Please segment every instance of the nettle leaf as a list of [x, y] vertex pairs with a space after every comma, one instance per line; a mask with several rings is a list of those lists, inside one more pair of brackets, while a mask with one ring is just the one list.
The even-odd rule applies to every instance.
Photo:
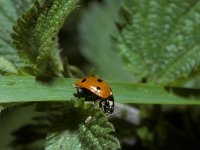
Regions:
[[[44, 146], [46, 150], [69, 149], [98, 149], [116, 149], [120, 147], [118, 140], [113, 136], [109, 133], [114, 132], [114, 128], [112, 124], [108, 122], [107, 116], [96, 106], [92, 103], [87, 103], [80, 99], [78, 100], [73, 100], [66, 102], [59, 103], [53, 102], [41, 103], [37, 103], [35, 109], [37, 113], [33, 118], [31, 123], [25, 125], [13, 132], [15, 138], [12, 143], [15, 149], [18, 147], [25, 149], [33, 148], [38, 145], [35, 143], [40, 143], [40, 149], [44, 149]], [[27, 136], [27, 132], [32, 136]], [[44, 144], [44, 140], [46, 140], [45, 145]]]
[[47, 0], [49, 1], [44, 0], [43, 2], [35, 1], [34, 5], [25, 13], [18, 19], [17, 24], [13, 27], [14, 31], [12, 37], [20, 55], [27, 61], [31, 64], [37, 65], [36, 69], [39, 75], [47, 76], [48, 75], [52, 75], [60, 76], [63, 71], [63, 65], [59, 53], [57, 42], [57, 34], [59, 30], [63, 24], [65, 19], [76, 6], [78, 0]]
[[[1, 61], [3, 60], [4, 62], [7, 61], [7, 63], [11, 64], [12, 63], [16, 65], [17, 66], [23, 66], [24, 64], [19, 58], [17, 55], [16, 50], [12, 42], [12, 40], [10, 37], [10, 32], [11, 34], [13, 24], [14, 24], [17, 19], [18, 15], [21, 15], [22, 11], [24, 11], [29, 5], [30, 7], [31, 0], [23, 1], [25, 0], [8, 0], [10, 1], [5, 0], [1, 0], [0, 3], [0, 28], [0, 56], [3, 56], [4, 58], [1, 57]], [[5, 66], [5, 68], [1, 63], [1, 70], [3, 69], [4, 71], [13, 70], [14, 65]], [[10, 66], [11, 68], [8, 67]]]
[[[115, 149], [120, 148], [120, 146], [118, 140], [114, 137], [110, 135], [109, 134], [109, 133], [114, 131], [114, 128], [112, 124], [108, 122], [108, 121], [107, 117], [103, 114], [101, 110], [97, 108], [95, 108], [93, 104], [84, 104], [82, 100], [78, 101], [75, 101], [74, 105], [75, 109], [72, 110], [69, 115], [68, 115], [64, 117], [68, 117], [68, 122], [62, 124], [66, 126], [70, 124], [72, 126], [66, 130], [50, 132], [47, 136], [47, 140], [45, 150], [66, 149], [75, 149], [79, 150], [92, 149], [98, 150], [109, 149]], [[69, 113], [69, 108], [68, 111]], [[64, 122], [64, 118], [63, 121]]]
[[122, 17], [120, 32], [116, 45], [117, 45], [117, 51], [125, 61], [126, 68], [141, 77], [146, 77], [150, 82], [167, 83], [182, 77], [187, 77], [200, 63], [200, 52], [199, 35], [200, 31], [199, 27], [200, 23], [200, 2], [198, 1], [181, 0], [169, 1], [150, 0], [150, 1], [136, 1], [125, 0], [122, 6], [121, 18]]
[[81, 21], [79, 29], [81, 38], [81, 42], [80, 49], [84, 56], [91, 62], [96, 66], [98, 74], [108, 79], [115, 79], [128, 80], [132, 78], [127, 70], [124, 69], [123, 64], [118, 54], [113, 51], [112, 49], [113, 47], [111, 37], [113, 33], [117, 32], [115, 24], [120, 6], [121, 2], [114, 0], [111, 0], [107, 1], [101, 5], [98, 3], [93, 3], [85, 13], [84, 11]]
[[[128, 73], [131, 78], [137, 81], [145, 78], [148, 82], [159, 83], [168, 83], [178, 79], [187, 77], [199, 66], [200, 62], [199, 26], [200, 24], [200, 2], [196, 0], [192, 1], [188, 0], [178, 0], [172, 1], [168, 0], [164, 1], [154, 0], [145, 1], [129, 0], [123, 0], [120, 6], [109, 5], [110, 1], [106, 1], [106, 4], [100, 5], [95, 4], [89, 11], [84, 14], [80, 29], [83, 44], [82, 51], [87, 58], [100, 68], [102, 75], [105, 71], [115, 76], [121, 75], [125, 80], [126, 78], [124, 74]], [[118, 73], [114, 71], [116, 65], [118, 70]], [[112, 8], [115, 8], [115, 11], [108, 11]], [[109, 64], [106, 60], [107, 57], [109, 60]], [[100, 50], [102, 54], [99, 54]], [[105, 62], [108, 65], [104, 65]]]

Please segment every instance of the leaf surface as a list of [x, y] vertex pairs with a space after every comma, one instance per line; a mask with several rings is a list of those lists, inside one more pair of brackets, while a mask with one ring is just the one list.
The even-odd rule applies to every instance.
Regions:
[[37, 74], [44, 76], [61, 76], [63, 69], [63, 65], [60, 57], [58, 45], [57, 36], [59, 30], [62, 26], [65, 20], [65, 19], [76, 6], [78, 0], [50, 0], [41, 2], [37, 0], [32, 7], [19, 18], [16, 25], [13, 28], [15, 33], [12, 33], [12, 37], [19, 53], [21, 57], [25, 60], [31, 65], [33, 65], [34, 70], [37, 70]]
[[[47, 78], [41, 79], [36, 79], [35, 77], [19, 76], [11, 76], [7, 77], [0, 77], [0, 104], [6, 104], [18, 102], [27, 102], [50, 101], [63, 101], [70, 100], [75, 97], [72, 95], [77, 92], [73, 85], [76, 80], [71, 78], [65, 78], [45, 79]], [[183, 88], [173, 87], [164, 87], [156, 85], [138, 84], [133, 83], [121, 82], [108, 81], [108, 82], [112, 89], [114, 94], [115, 102], [131, 103], [150, 104], [200, 104], [199, 97], [200, 90], [198, 89]]]

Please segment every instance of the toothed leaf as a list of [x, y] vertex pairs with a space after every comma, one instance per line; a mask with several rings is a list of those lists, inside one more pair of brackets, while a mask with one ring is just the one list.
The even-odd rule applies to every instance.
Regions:
[[50, 0], [46, 1], [44, 0], [43, 2], [35, 1], [34, 5], [18, 19], [17, 24], [13, 27], [14, 31], [12, 37], [20, 55], [27, 61], [31, 64], [34, 64], [38, 74], [45, 76], [53, 75], [60, 76], [63, 71], [63, 65], [59, 54], [59, 50], [57, 42], [57, 34], [59, 30], [63, 24], [65, 19], [76, 6], [78, 0]]
[[152, 0], [147, 2], [141, 1], [133, 1], [131, 4], [129, 0], [125, 0], [123, 4], [122, 9], [124, 12], [123, 17], [129, 18], [123, 25], [120, 35], [118, 38], [118, 42], [117, 44], [119, 54], [127, 60], [124, 64], [126, 65], [127, 69], [131, 71], [141, 77], [147, 77], [150, 82], [167, 83], [173, 81], [182, 77], [187, 77], [200, 63], [200, 51], [199, 36], [200, 14], [199, 16], [200, 8], [200, 2], [196, 1], [192, 2], [188, 0], [181, 1], [181, 0], [170, 1], [166, 1]]
[[[197, 69], [200, 64], [200, 46], [199, 41], [200, 27], [200, 2], [196, 0], [191, 2], [190, 0], [178, 0], [172, 1], [168, 0], [164, 1], [154, 0], [145, 1], [129, 0], [123, 0], [120, 6], [115, 4], [109, 5], [112, 1], [107, 1], [103, 4], [96, 3], [83, 15], [83, 19], [80, 28], [82, 40], [82, 51], [85, 56], [99, 68], [99, 73], [104, 75], [115, 74], [115, 78], [120, 76], [123, 79], [140, 81], [145, 78], [147, 82], [160, 83], [165, 84], [182, 78], [186, 78], [192, 74]], [[115, 66], [118, 66], [118, 72], [115, 72]], [[113, 7], [116, 11], [110, 11]], [[126, 73], [130, 75], [127, 79]], [[104, 65], [105, 62], [108, 65]]]
[[120, 146], [118, 140], [114, 137], [109, 134], [109, 133], [114, 131], [114, 128], [112, 124], [108, 122], [108, 120], [106, 116], [102, 113], [100, 109], [95, 109], [94, 105], [90, 104], [84, 104], [83, 101], [76, 101], [74, 102], [74, 106], [76, 110], [72, 112], [71, 113], [71, 114], [67, 116], [70, 118], [73, 112], [73, 119], [69, 120], [68, 119], [68, 124], [70, 124], [74, 126], [70, 129], [61, 131], [52, 132], [48, 134], [47, 139], [46, 146], [45, 150], [64, 149], [74, 149], [78, 150], [93, 149], [97, 150], [110, 149], [115, 149], [120, 148]]

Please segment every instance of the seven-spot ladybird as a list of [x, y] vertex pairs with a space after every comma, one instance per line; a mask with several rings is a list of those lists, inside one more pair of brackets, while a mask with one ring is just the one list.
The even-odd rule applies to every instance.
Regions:
[[113, 94], [111, 89], [106, 82], [99, 78], [95, 77], [87, 77], [80, 79], [76, 81], [75, 86], [75, 87], [77, 90], [77, 94], [78, 98], [85, 98], [85, 100], [95, 100], [99, 101], [99, 106], [101, 109], [102, 107], [104, 112], [113, 113], [114, 109], [114, 101]]

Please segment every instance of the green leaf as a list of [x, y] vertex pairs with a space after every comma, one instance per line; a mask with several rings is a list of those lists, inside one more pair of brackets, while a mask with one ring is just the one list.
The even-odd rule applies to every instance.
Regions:
[[87, 104], [83, 105], [83, 101], [76, 101], [74, 107], [75, 110], [71, 111], [69, 115], [65, 115], [65, 118], [71, 118], [71, 120], [68, 119], [67, 125], [71, 124], [72, 127], [61, 131], [58, 131], [50, 132], [47, 137], [46, 147], [45, 150], [66, 149], [74, 149], [78, 150], [93, 149], [97, 150], [108, 149], [116, 149], [120, 147], [119, 143], [116, 138], [112, 137], [114, 136], [109, 135], [109, 133], [114, 131], [114, 128], [112, 124], [108, 122], [108, 120], [106, 116], [102, 113], [100, 109], [94, 109], [94, 105], [90, 104]]
[[10, 34], [12, 30], [12, 27], [15, 22], [17, 19], [18, 15], [21, 15], [22, 11], [24, 11], [30, 4], [31, 0], [25, 0], [27, 1], [21, 0], [17, 0], [19, 1], [13, 0], [8, 0], [10, 1], [5, 0], [1, 0], [0, 3], [0, 28], [0, 56], [4, 56], [4, 59], [13, 63], [18, 66], [20, 66], [24, 65], [17, 55], [15, 48], [12, 43], [12, 39], [10, 38]]
[[129, 74], [127, 70], [125, 70], [118, 54], [117, 54], [112, 50], [113, 46], [111, 40], [111, 38], [112, 34], [116, 32], [116, 27], [114, 23], [117, 19], [117, 17], [121, 2], [119, 2], [115, 0], [110, 0], [103, 4], [104, 5], [99, 5], [99, 3], [93, 3], [86, 12], [83, 13], [80, 25], [80, 30], [81, 42], [80, 49], [83, 54], [97, 69], [97, 71], [99, 75], [105, 77], [103, 78], [113, 79], [130, 80], [133, 76]]
[[15, 64], [14, 66], [13, 64], [2, 57], [0, 55], [0, 73], [3, 74], [17, 74], [18, 73], [18, 69], [17, 71]]
[[[0, 104], [19, 103], [25, 102], [54, 101], [58, 102], [64, 101], [68, 101], [74, 97], [73, 94], [76, 93], [76, 89], [74, 87], [75, 79], [70, 78], [42, 79], [36, 79], [35, 77], [19, 76], [11, 76], [5, 77], [1, 76], [0, 79]], [[155, 85], [140, 84], [123, 82], [118, 82], [108, 81], [108, 82], [112, 89], [114, 94], [115, 102], [131, 103], [150, 104], [196, 104], [196, 105], [200, 104], [199, 97], [200, 90], [198, 89], [183, 88], [173, 87], [166, 87]]]
[[[32, 121], [24, 125], [13, 132], [13, 134], [15, 137], [12, 143], [14, 149], [17, 149], [19, 147], [25, 149], [36, 149], [39, 145], [40, 149], [45, 149], [49, 150], [54, 149], [116, 149], [120, 147], [119, 143], [115, 137], [110, 135], [110, 132], [114, 132], [114, 128], [112, 124], [108, 122], [108, 118], [98, 107], [94, 107], [94, 103], [84, 103], [84, 99], [81, 100], [64, 102], [60, 103], [56, 102], [36, 103], [34, 105], [30, 105], [35, 111], [31, 113]], [[27, 136], [24, 132], [28, 132], [31, 136]], [[36, 144], [40, 142], [40, 145]]]
[[188, 0], [180, 1], [182, 0], [168, 1], [151, 0], [147, 2], [141, 1], [135, 1], [125, 0], [122, 7], [123, 12], [122, 17], [128, 19], [121, 24], [120, 35], [118, 38], [118, 43], [116, 43], [118, 51], [127, 61], [125, 63], [127, 68], [135, 74], [141, 77], [147, 77], [151, 82], [166, 83], [173, 81], [182, 77], [187, 77], [200, 63], [200, 53], [199, 36], [200, 14], [199, 16], [200, 8], [200, 2], [196, 1], [192, 2]]
[[25, 13], [18, 19], [17, 24], [13, 27], [14, 31], [12, 37], [19, 53], [31, 64], [38, 66], [36, 68], [39, 74], [39, 75], [48, 76], [54, 75], [59, 76], [63, 73], [63, 65], [59, 53], [57, 42], [57, 34], [59, 30], [63, 24], [65, 19], [76, 6], [78, 0], [48, 0], [41, 3], [39, 1], [35, 1], [34, 5]]
[[[199, 27], [200, 23], [200, 2], [196, 0], [192, 2], [189, 0], [176, 0], [172, 1], [168, 0], [163, 1], [157, 0], [141, 1], [133, 0], [123, 0], [121, 5], [113, 0], [113, 3], [108, 0], [102, 5], [98, 4], [94, 4], [83, 16], [80, 28], [80, 31], [82, 39], [82, 51], [85, 56], [99, 68], [99, 74], [105, 75], [109, 74], [113, 78], [118, 78], [119, 76], [124, 80], [131, 80], [140, 81], [145, 78], [147, 82], [164, 84], [169, 83], [181, 78], [187, 78], [190, 74], [194, 73], [195, 69], [200, 65], [200, 50], [199, 37], [200, 31]], [[125, 77], [128, 72], [129, 78]]]

